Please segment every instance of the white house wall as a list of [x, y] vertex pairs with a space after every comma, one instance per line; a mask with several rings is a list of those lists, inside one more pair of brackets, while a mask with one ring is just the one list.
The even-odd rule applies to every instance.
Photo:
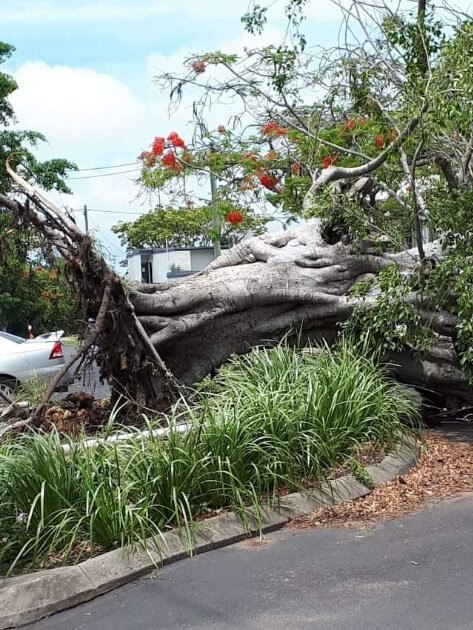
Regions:
[[141, 265], [141, 254], [136, 254], [127, 257], [127, 262], [129, 279], [133, 281], [141, 282], [142, 278]]
[[205, 268], [214, 258], [214, 253], [213, 249], [199, 250], [190, 250], [191, 265], [190, 269], [194, 270], [199, 271]]
[[[168, 278], [167, 274], [172, 271], [199, 271], [205, 268], [214, 258], [214, 253], [212, 248], [206, 249], [189, 249], [149, 252], [147, 260], [151, 260], [152, 272], [152, 281], [155, 283], [167, 282]], [[127, 255], [128, 272], [130, 280], [142, 282], [142, 253]]]
[[166, 282], [169, 269], [168, 256], [172, 253], [164, 251], [165, 252], [157, 252], [153, 253], [152, 258], [152, 266], [153, 282], [155, 283]]
[[189, 271], [193, 269], [191, 265], [191, 254], [189, 250], [178, 250], [169, 252], [170, 257], [169, 261], [170, 263], [169, 270]]

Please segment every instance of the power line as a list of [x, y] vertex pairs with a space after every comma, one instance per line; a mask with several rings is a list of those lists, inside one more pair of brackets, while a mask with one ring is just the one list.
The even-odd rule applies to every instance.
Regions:
[[[109, 213], [111, 214], [122, 215], [131, 215], [142, 216], [147, 213], [143, 213], [132, 211], [126, 211], [104, 210], [87, 208], [87, 212]], [[74, 209], [73, 212], [83, 212], [83, 210], [81, 209]]]
[[93, 175], [74, 177], [67, 177], [68, 181], [95, 178], [112, 176], [117, 175], [121, 175], [129, 173], [137, 172], [141, 170], [139, 167], [138, 169], [134, 169], [123, 171], [108, 173]]
[[140, 163], [137, 161], [135, 161], [131, 163], [125, 163], [114, 165], [106, 166], [92, 167], [86, 168], [70, 169], [66, 169], [66, 170], [74, 172], [80, 172], [89, 171], [104, 170], [132, 166]]
[[[105, 213], [119, 215], [125, 215], [144, 216], [151, 213], [155, 212], [155, 209], [144, 211], [143, 212], [131, 211], [106, 210], [104, 209], [92, 209], [87, 206], [87, 212]], [[288, 218], [286, 215], [282, 214], [273, 213], [269, 215], [269, 219], [283, 219]], [[83, 212], [83, 209], [72, 209], [72, 212]], [[266, 217], [267, 215], [261, 213], [260, 217]], [[199, 198], [203, 201], [208, 201], [203, 198]], [[195, 195], [187, 195], [189, 196], [193, 196], [197, 198]]]
[[[92, 225], [93, 225], [100, 237], [101, 237], [111, 246], [122, 256], [126, 255], [125, 251], [120, 248], [115, 244], [105, 235], [97, 224], [92, 220], [91, 221]], [[112, 254], [108, 248], [105, 248], [109, 253], [111, 256], [116, 257], [114, 254]]]

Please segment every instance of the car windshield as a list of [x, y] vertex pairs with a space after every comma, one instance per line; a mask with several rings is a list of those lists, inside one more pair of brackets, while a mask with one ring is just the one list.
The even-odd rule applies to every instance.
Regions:
[[24, 343], [26, 340], [23, 338], [4, 332], [0, 332], [0, 337], [12, 342], [17, 343], [17, 344]]

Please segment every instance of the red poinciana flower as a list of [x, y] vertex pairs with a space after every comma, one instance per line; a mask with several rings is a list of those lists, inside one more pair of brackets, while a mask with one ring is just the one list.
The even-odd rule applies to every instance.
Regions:
[[249, 152], [248, 152], [243, 155], [244, 159], [247, 159], [257, 163], [258, 160], [258, 156], [253, 153]]
[[329, 155], [324, 157], [322, 161], [322, 168], [324, 169], [328, 168], [332, 165], [338, 160], [339, 156], [335, 154], [331, 155]]
[[350, 132], [354, 131], [358, 123], [359, 122], [355, 119], [351, 118], [352, 119], [349, 119], [344, 123], [340, 129], [340, 132], [343, 133]]
[[262, 135], [275, 136], [282, 136], [287, 135], [288, 131], [286, 128], [282, 127], [274, 121], [269, 121], [263, 126], [262, 131]]
[[270, 189], [274, 189], [278, 182], [279, 181], [277, 177], [265, 171], [260, 171], [262, 172], [258, 173], [258, 178], [260, 182], [265, 188]]
[[276, 151], [272, 150], [271, 150], [266, 154], [265, 159], [268, 160], [274, 160], [278, 159], [279, 155]]
[[147, 167], [151, 167], [155, 165], [156, 159], [156, 154], [153, 153], [148, 151], [143, 151], [138, 157], [138, 159], [142, 161], [145, 165]]
[[384, 148], [384, 142], [385, 144], [384, 135], [382, 134], [376, 134], [374, 140], [374, 144], [376, 148], [380, 150]]
[[206, 71], [206, 64], [202, 59], [191, 62], [191, 66], [192, 68], [196, 74], [200, 74]]
[[227, 214], [226, 219], [229, 223], [236, 227], [237, 226], [244, 220], [244, 216], [240, 211], [234, 210], [232, 211], [231, 211]]
[[179, 170], [183, 167], [179, 164], [173, 151], [169, 150], [163, 155], [162, 159], [162, 163], [164, 167], [170, 170]]
[[177, 148], [185, 148], [185, 144], [182, 138], [180, 138], [179, 134], [176, 132], [172, 132], [168, 135], [167, 139], [172, 145], [173, 146]]
[[165, 146], [165, 139], [162, 137], [155, 137], [152, 147], [151, 152], [154, 156], [160, 156], [163, 154]]

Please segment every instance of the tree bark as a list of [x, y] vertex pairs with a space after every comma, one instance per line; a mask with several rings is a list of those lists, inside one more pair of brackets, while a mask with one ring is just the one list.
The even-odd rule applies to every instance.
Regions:
[[[129, 297], [137, 315], [152, 343], [172, 372], [186, 385], [194, 384], [216, 369], [232, 355], [246, 352], [254, 345], [273, 342], [292, 330], [314, 340], [331, 340], [335, 338], [340, 324], [349, 317], [361, 298], [350, 298], [348, 292], [356, 282], [373, 276], [388, 265], [397, 264], [405, 273], [412, 273], [419, 264], [419, 254], [417, 248], [398, 254], [381, 253], [367, 242], [363, 251], [355, 251], [352, 246], [342, 244], [326, 245], [321, 238], [321, 227], [318, 220], [313, 220], [295, 231], [251, 238], [226, 252], [201, 273], [173, 284], [135, 285]], [[444, 348], [443, 355], [437, 346], [420, 358], [408, 353], [395, 355], [393, 362], [400, 365], [394, 371], [403, 379], [403, 372], [409, 375], [406, 381], [448, 392], [454, 384], [455, 395], [469, 399], [471, 392], [458, 364], [452, 341], [455, 333], [456, 318], [449, 313], [429, 313], [419, 308], [419, 312], [438, 334], [438, 344]], [[427, 257], [435, 257], [441, 253], [437, 243], [425, 245]], [[374, 291], [362, 299], [368, 306], [374, 303]]]

